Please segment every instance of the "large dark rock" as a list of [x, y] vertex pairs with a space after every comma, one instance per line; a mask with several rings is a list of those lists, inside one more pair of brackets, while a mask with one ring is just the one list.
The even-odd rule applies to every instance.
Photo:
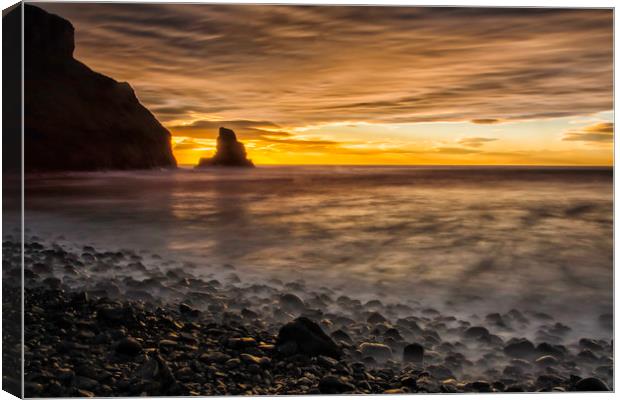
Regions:
[[478, 326], [474, 326], [469, 328], [463, 333], [466, 338], [477, 339], [484, 337], [489, 336], [490, 332], [486, 328]]
[[[69, 21], [31, 5], [24, 5], [24, 13], [25, 91], [24, 95], [25, 127], [25, 171], [97, 170], [114, 169], [138, 169], [176, 166], [170, 143], [170, 134], [139, 101], [128, 83], [120, 82], [93, 71], [87, 66], [73, 58], [74, 42], [74, 28]], [[5, 18], [21, 17], [18, 8]], [[4, 132], [19, 136], [20, 132]]]
[[344, 381], [342, 377], [340, 377], [333, 375], [326, 375], [320, 380], [319, 385], [319, 389], [322, 394], [337, 394], [355, 391], [355, 386], [349, 383]]
[[323, 332], [319, 325], [305, 317], [300, 317], [283, 326], [279, 331], [276, 343], [276, 347], [281, 353], [288, 354], [304, 354], [310, 356], [316, 356], [323, 355], [339, 359], [342, 355], [342, 350], [336, 345], [332, 339]]
[[131, 337], [126, 337], [117, 342], [115, 346], [115, 351], [119, 354], [130, 356], [135, 356], [142, 353], [142, 347], [140, 343], [135, 339]]
[[596, 391], [610, 391], [610, 389], [604, 382], [597, 378], [589, 377], [590, 378], [585, 378], [578, 381], [575, 385], [575, 391], [589, 391], [591, 392]]
[[533, 344], [529, 340], [525, 339], [511, 339], [504, 348], [504, 353], [509, 356], [515, 358], [527, 359], [531, 359], [535, 358], [538, 354]]
[[404, 347], [403, 352], [403, 361], [405, 362], [422, 363], [424, 356], [424, 347], [417, 343], [413, 343]]
[[247, 159], [246, 151], [243, 143], [239, 142], [233, 130], [222, 127], [220, 127], [217, 142], [217, 147], [216, 154], [211, 158], [201, 158], [197, 167], [223, 166], [232, 167], [254, 167], [254, 166], [251, 160]]
[[303, 312], [306, 308], [305, 303], [297, 296], [293, 294], [285, 294], [280, 297], [280, 304], [283, 310], [287, 312], [294, 313], [299, 313]]

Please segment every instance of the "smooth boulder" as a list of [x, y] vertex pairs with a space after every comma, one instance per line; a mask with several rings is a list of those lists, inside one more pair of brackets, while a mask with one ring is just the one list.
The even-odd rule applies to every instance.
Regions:
[[319, 389], [322, 394], [338, 394], [347, 392], [351, 392], [355, 390], [355, 386], [351, 385], [351, 384], [344, 381], [343, 378], [332, 375], [327, 375], [320, 380], [319, 385]]
[[509, 356], [514, 358], [531, 359], [536, 357], [537, 353], [536, 349], [533, 344], [529, 340], [525, 339], [512, 339], [504, 348], [504, 353]]
[[299, 313], [304, 311], [306, 307], [305, 303], [297, 296], [293, 294], [285, 294], [280, 297], [279, 301], [280, 305], [285, 312], [295, 313]]
[[340, 348], [330, 337], [326, 335], [318, 324], [305, 317], [300, 317], [280, 328], [276, 342], [276, 349], [282, 353], [289, 355], [296, 354], [303, 354], [309, 356], [316, 356], [323, 355], [339, 359], [343, 354]]
[[575, 391], [610, 391], [610, 389], [604, 382], [597, 378], [589, 377], [590, 378], [585, 378], [578, 381], [575, 385]]
[[384, 362], [392, 358], [392, 351], [390, 347], [386, 345], [378, 343], [373, 343], [365, 342], [360, 345], [360, 351], [363, 357], [371, 357], [375, 360], [379, 362]]
[[413, 343], [406, 346], [403, 351], [403, 358], [404, 362], [422, 363], [424, 356], [424, 347], [417, 343]]
[[116, 353], [132, 357], [142, 353], [142, 347], [140, 343], [135, 339], [131, 337], [126, 337], [117, 342], [115, 348]]

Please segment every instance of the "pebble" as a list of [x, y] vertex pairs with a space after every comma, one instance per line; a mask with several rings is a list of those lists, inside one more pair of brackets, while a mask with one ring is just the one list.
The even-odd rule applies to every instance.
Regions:
[[250, 354], [244, 353], [243, 353], [239, 356], [242, 361], [253, 364], [264, 366], [269, 365], [270, 361], [271, 360], [267, 357], [258, 357]]
[[427, 369], [431, 375], [440, 380], [450, 379], [454, 379], [455, 377], [451, 370], [443, 366], [439, 365], [432, 365], [427, 368]]
[[486, 381], [476, 381], [471, 383], [471, 387], [474, 391], [479, 392], [492, 392], [492, 388], [490, 383]]
[[558, 364], [558, 360], [553, 356], [551, 355], [548, 355], [540, 357], [539, 358], [535, 360], [535, 364], [542, 367], [546, 367], [553, 366]]
[[575, 385], [575, 390], [580, 391], [610, 391], [610, 389], [604, 382], [597, 378], [589, 377], [590, 378], [585, 378], [578, 381]]
[[424, 358], [424, 347], [417, 343], [412, 343], [404, 347], [403, 354], [403, 361], [405, 362], [422, 363]]
[[579, 344], [582, 348], [590, 350], [594, 352], [602, 351], [603, 350], [603, 346], [592, 339], [583, 338], [579, 340]]
[[475, 339], [482, 337], [488, 336], [490, 332], [486, 328], [478, 326], [474, 326], [469, 328], [465, 330], [464, 335], [466, 338]]
[[300, 317], [289, 323], [284, 325], [279, 331], [276, 343], [276, 347], [281, 353], [289, 355], [297, 353], [313, 356], [323, 355], [339, 359], [342, 355], [342, 350], [333, 341], [329, 336], [327, 336], [319, 325], [309, 319], [304, 317]]
[[321, 393], [326, 394], [339, 394], [349, 392], [353, 392], [355, 389], [355, 387], [349, 383], [344, 381], [341, 377], [336, 376], [332, 375], [327, 375], [321, 379], [319, 383], [319, 389]]
[[336, 330], [331, 335], [333, 339], [344, 342], [348, 344], [352, 344], [353, 342], [349, 334], [348, 334], [344, 331], [340, 329]]
[[530, 359], [536, 356], [537, 353], [533, 343], [526, 339], [513, 339], [505, 346], [503, 350], [508, 356], [518, 358]]
[[387, 321], [385, 317], [379, 313], [378, 312], [374, 312], [370, 314], [367, 319], [367, 322], [371, 324], [378, 324], [383, 323]]
[[360, 345], [359, 349], [363, 357], [371, 357], [376, 360], [380, 362], [384, 362], [392, 358], [392, 351], [390, 347], [386, 345], [379, 343], [373, 343], [365, 342]]
[[123, 339], [116, 343], [115, 349], [117, 353], [124, 355], [131, 356], [135, 356], [139, 355], [142, 351], [142, 347], [140, 343], [135, 339], [131, 337], [128, 337]]
[[227, 345], [231, 348], [238, 349], [249, 347], [253, 347], [257, 345], [257, 343], [255, 339], [250, 337], [243, 337], [239, 338], [232, 338], [228, 339]]
[[306, 309], [305, 303], [297, 296], [289, 293], [290, 294], [285, 294], [280, 297], [280, 305], [285, 311], [297, 313], [302, 312]]

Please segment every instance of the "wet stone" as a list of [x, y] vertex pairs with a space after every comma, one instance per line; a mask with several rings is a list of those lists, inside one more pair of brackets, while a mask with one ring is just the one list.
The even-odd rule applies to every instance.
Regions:
[[74, 384], [77, 388], [81, 389], [90, 390], [94, 389], [98, 385], [98, 381], [97, 380], [82, 376], [76, 376], [74, 379]]
[[400, 341], [404, 340], [398, 329], [394, 328], [389, 328], [384, 332], [383, 336], [388, 339], [391, 339], [395, 341]]
[[549, 355], [553, 356], [558, 359], [563, 358], [567, 350], [562, 346], [558, 345], [554, 345], [544, 342], [536, 346], [536, 351], [541, 355]]
[[511, 357], [529, 359], [535, 357], [537, 353], [535, 348], [533, 344], [529, 340], [525, 339], [512, 339], [504, 348], [504, 353]]
[[221, 352], [216, 351], [212, 351], [210, 352], [204, 353], [199, 357], [200, 361], [207, 363], [222, 363], [226, 361], [230, 358], [229, 356]]
[[340, 329], [335, 331], [331, 333], [331, 335], [333, 339], [344, 342], [348, 344], [350, 344], [353, 342], [350, 336], [344, 331]]
[[406, 346], [403, 351], [403, 361], [405, 362], [422, 363], [424, 358], [424, 347], [417, 343], [413, 343]]
[[355, 387], [349, 383], [344, 381], [342, 378], [334, 375], [327, 375], [320, 380], [319, 385], [319, 389], [321, 393], [326, 394], [338, 394], [343, 393], [355, 391]]
[[474, 391], [479, 392], [491, 392], [492, 388], [490, 383], [486, 381], [476, 381], [471, 383], [471, 387]]
[[342, 355], [342, 351], [333, 341], [330, 337], [326, 335], [319, 325], [305, 317], [301, 317], [283, 326], [279, 331], [276, 343], [276, 347], [281, 353], [290, 355], [297, 353], [313, 356], [323, 355], [339, 359]]
[[594, 352], [602, 351], [603, 350], [603, 346], [592, 339], [583, 338], [579, 340], [579, 344], [582, 348], [590, 350]]
[[250, 337], [243, 337], [239, 338], [229, 338], [227, 342], [227, 346], [234, 349], [240, 349], [248, 347], [253, 347], [257, 345], [257, 343], [255, 339]]
[[270, 364], [270, 359], [266, 357], [260, 357], [245, 353], [239, 355], [239, 357], [242, 361], [246, 363], [259, 365], [264, 366], [266, 366]]
[[181, 314], [186, 315], [192, 317], [197, 317], [200, 315], [200, 311], [190, 306], [185, 303], [181, 303], [179, 306], [179, 310]]
[[126, 338], [122, 339], [116, 343], [115, 348], [116, 353], [132, 357], [142, 353], [142, 347], [140, 343], [135, 339], [131, 337]]
[[540, 357], [539, 358], [535, 360], [535, 364], [542, 367], [546, 367], [553, 366], [558, 364], [558, 361], [554, 356], [548, 355]]
[[297, 313], [302, 312], [306, 309], [305, 303], [297, 296], [293, 294], [285, 294], [280, 297], [280, 305], [285, 311], [289, 312], [293, 312]]
[[317, 363], [323, 367], [328, 368], [334, 368], [338, 366], [338, 361], [335, 359], [330, 357], [322, 356], [318, 356], [317, 359]]
[[384, 362], [392, 358], [392, 352], [391, 348], [383, 344], [377, 343], [373, 343], [365, 342], [360, 345], [359, 349], [363, 357], [370, 357], [380, 362]]
[[374, 312], [370, 314], [367, 319], [367, 322], [371, 324], [378, 324], [383, 323], [387, 321], [385, 317], [379, 313], [378, 312]]
[[158, 346], [163, 349], [171, 349], [175, 348], [179, 346], [179, 344], [177, 341], [166, 339], [159, 341]]
[[450, 379], [454, 379], [455, 377], [451, 370], [443, 366], [439, 365], [432, 365], [427, 368], [428, 372], [434, 377], [441, 380]]
[[591, 350], [587, 349], [583, 350], [577, 354], [577, 357], [583, 361], [593, 363], [598, 361], [599, 359]]
[[464, 333], [464, 337], [472, 339], [477, 339], [481, 337], [488, 336], [490, 332], [486, 328], [478, 326], [474, 326], [467, 329]]

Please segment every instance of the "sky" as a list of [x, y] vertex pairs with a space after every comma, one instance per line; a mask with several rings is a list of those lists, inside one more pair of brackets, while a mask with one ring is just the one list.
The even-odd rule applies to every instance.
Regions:
[[605, 9], [450, 8], [322, 6], [38, 3], [42, 8], [70, 20], [76, 29], [76, 57], [94, 70], [132, 85], [138, 98], [172, 134], [173, 149], [179, 164], [195, 164], [202, 157], [212, 156], [219, 126], [233, 128], [256, 164], [603, 165], [613, 164], [613, 12]]

